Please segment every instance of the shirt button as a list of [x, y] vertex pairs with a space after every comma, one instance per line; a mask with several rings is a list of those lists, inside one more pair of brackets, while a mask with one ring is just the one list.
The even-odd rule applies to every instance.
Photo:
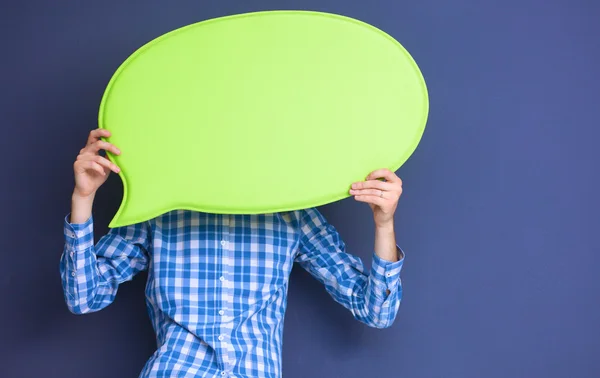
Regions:
[[219, 281], [225, 281], [225, 277], [223, 276], [222, 275], [219, 279], [221, 280]]
[[386, 275], [387, 277], [391, 277], [393, 275], [391, 273], [387, 273]]
[[222, 239], [221, 244], [222, 246], [226, 246], [227, 245], [227, 241], [223, 240]]
[[76, 272], [74, 271], [70, 274], [74, 277], [76, 276]]
[[225, 311], [224, 310], [220, 310], [219, 313], [219, 315], [224, 315]]
[[221, 374], [223, 376], [225, 376], [227, 373], [224, 371], [222, 371]]
[[224, 340], [224, 336], [222, 335], [221, 334], [218, 338], [219, 342], [220, 341]]

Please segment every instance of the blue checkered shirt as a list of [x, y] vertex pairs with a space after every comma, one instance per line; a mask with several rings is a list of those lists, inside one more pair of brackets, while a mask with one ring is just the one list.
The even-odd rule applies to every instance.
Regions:
[[140, 377], [234, 377], [238, 378], [281, 377], [282, 336], [290, 272], [295, 262], [312, 274], [335, 300], [349, 310], [356, 319], [372, 327], [383, 328], [391, 325], [398, 311], [402, 294], [400, 276], [404, 255], [398, 247], [399, 260], [395, 262], [384, 261], [373, 252], [371, 270], [366, 271], [360, 259], [347, 253], [338, 233], [316, 209], [261, 215], [224, 215], [185, 211], [173, 211], [146, 222], [112, 229], [94, 244], [93, 217], [81, 224], [69, 223], [69, 214], [64, 220], [65, 247], [59, 263], [66, 303], [71, 313], [80, 314], [98, 311], [112, 303], [120, 284], [131, 279], [140, 271], [148, 270], [147, 309], [156, 334], [157, 349], [144, 366]]

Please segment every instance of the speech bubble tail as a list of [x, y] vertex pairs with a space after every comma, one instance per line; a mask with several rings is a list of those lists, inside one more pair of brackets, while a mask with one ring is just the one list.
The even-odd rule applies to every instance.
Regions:
[[[108, 227], [112, 229], [125, 226], [132, 224], [123, 221], [122, 216], [126, 209], [127, 205], [130, 201], [128, 200], [129, 196], [128, 183], [125, 175], [123, 169], [117, 174], [121, 180], [122, 185], [123, 189], [123, 196], [119, 207], [112, 219], [109, 223]], [[111, 161], [120, 166], [120, 162], [117, 162], [118, 158], [109, 152], [107, 152], [107, 155]]]
[[123, 212], [127, 202], [126, 196], [124, 195], [121, 203], [119, 208], [109, 223], [108, 227], [112, 229], [115, 228], [122, 227], [128, 225], [126, 222], [123, 222], [121, 214]]

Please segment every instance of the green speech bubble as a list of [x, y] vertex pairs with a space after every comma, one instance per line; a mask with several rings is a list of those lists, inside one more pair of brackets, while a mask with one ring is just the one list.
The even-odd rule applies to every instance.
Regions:
[[100, 108], [99, 125], [113, 133], [107, 140], [121, 149], [122, 155], [107, 154], [122, 169], [120, 175], [124, 188], [123, 200], [109, 227], [117, 227], [144, 221], [176, 209], [185, 209], [212, 213], [249, 214], [285, 211], [317, 206], [346, 198], [352, 182], [363, 180], [371, 170], [381, 168], [398, 169], [416, 149], [425, 128], [429, 106], [426, 86], [418, 66], [402, 45], [381, 30], [357, 20], [327, 13], [300, 11], [267, 11], [224, 17], [192, 24], [165, 34], [141, 47], [120, 66], [107, 86]]

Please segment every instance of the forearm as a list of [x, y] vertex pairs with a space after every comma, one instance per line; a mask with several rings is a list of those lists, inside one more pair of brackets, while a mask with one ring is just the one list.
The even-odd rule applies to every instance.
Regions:
[[375, 232], [375, 244], [374, 249], [377, 256], [386, 261], [391, 262], [397, 262], [400, 258], [397, 247], [393, 222], [382, 225], [376, 225]]
[[[396, 242], [393, 220], [387, 224], [381, 225], [376, 225], [375, 232], [375, 252], [380, 259], [392, 263], [398, 262], [401, 257]], [[386, 295], [390, 295], [390, 290], [386, 289]]]
[[[106, 285], [108, 283], [98, 274], [98, 269], [93, 269], [96, 265], [96, 259], [92, 252], [86, 251], [82, 251], [76, 252], [67, 247], [61, 257], [60, 268], [63, 289], [67, 306], [72, 313], [81, 314], [97, 311], [105, 307], [112, 302], [116, 293], [116, 289]], [[102, 295], [98, 294], [102, 286]]]
[[404, 254], [396, 244], [393, 225], [377, 227], [375, 239], [376, 251], [372, 251], [372, 262], [370, 272], [366, 270], [361, 259], [357, 256], [347, 253], [345, 245], [339, 234], [316, 209], [308, 209], [300, 220], [300, 229], [302, 233], [298, 254], [295, 261], [325, 285], [328, 292], [334, 299], [352, 312], [355, 318], [370, 326], [380, 328], [391, 325], [397, 313], [401, 297], [400, 273], [403, 263]]
[[[95, 245], [93, 216], [85, 214], [86, 208], [85, 203], [74, 199], [73, 211], [81, 210], [74, 216], [64, 218], [64, 228], [65, 242], [60, 264], [60, 268], [66, 302], [71, 312], [79, 314], [97, 311], [109, 305], [113, 301], [120, 283], [131, 278], [137, 271], [145, 268], [146, 259], [140, 247], [145, 239], [146, 232], [142, 229], [132, 228], [116, 230], [104, 236]], [[82, 216], [86, 220], [79, 220], [76, 216]], [[124, 238], [129, 235], [129, 239]]]
[[[98, 264], [94, 242], [93, 227], [93, 219], [84, 213], [87, 211], [85, 202], [74, 198], [73, 205], [74, 215], [69, 219], [65, 218], [64, 222], [65, 244], [60, 263], [60, 268], [67, 305], [71, 312], [80, 314], [98, 310], [111, 302], [114, 297], [113, 290], [106, 286], [106, 279], [100, 275], [101, 268]], [[102, 295], [98, 296], [99, 287], [103, 286]]]
[[91, 216], [94, 199], [95, 194], [87, 196], [82, 196], [78, 194], [76, 190], [72, 193], [71, 209], [70, 222], [74, 224], [81, 224], [86, 222]]

